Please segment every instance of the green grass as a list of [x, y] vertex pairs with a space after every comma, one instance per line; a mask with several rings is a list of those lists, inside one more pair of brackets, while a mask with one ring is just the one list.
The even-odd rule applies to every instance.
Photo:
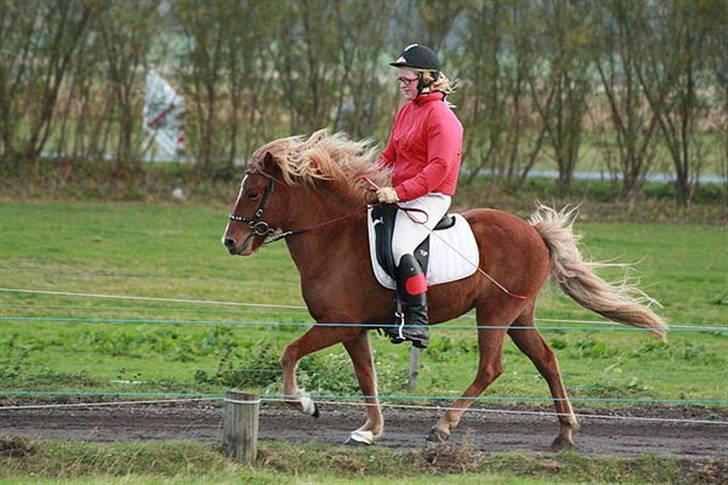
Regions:
[[[307, 314], [290, 310], [85, 298], [66, 296], [0, 292], [0, 317], [18, 317], [14, 320], [0, 320], [0, 391], [221, 392], [234, 385], [268, 393], [280, 391], [277, 360], [284, 346], [306, 330], [300, 326], [202, 325], [134, 322], [130, 320], [188, 320], [214, 322], [312, 322]], [[168, 298], [301, 305], [297, 273], [283, 243], [268, 246], [251, 258], [232, 258], [218, 242], [226, 222], [227, 208], [126, 203], [2, 202], [0, 208], [0, 287]], [[725, 332], [673, 332], [667, 345], [641, 332], [542, 330], [557, 352], [570, 394], [576, 398], [679, 399], [727, 399], [728, 337]], [[639, 262], [637, 274], [643, 288], [665, 305], [659, 312], [677, 325], [726, 325], [728, 259], [725, 228], [692, 224], [578, 223], [575, 230], [584, 234], [583, 251], [595, 259], [617, 259], [621, 262]], [[471, 382], [478, 358], [473, 330], [434, 328], [432, 347], [422, 354], [417, 395], [457, 395]], [[330, 372], [350, 365], [343, 349], [339, 345], [303, 360], [299, 375], [307, 389], [324, 393], [359, 394], [353, 374]], [[547, 398], [548, 388], [528, 359], [509, 342], [505, 346], [505, 372], [487, 392], [486, 396]], [[406, 389], [408, 349], [371, 334], [382, 394], [410, 394]], [[537, 315], [541, 318], [598, 320], [551, 286], [540, 297]], [[96, 322], [52, 322], [52, 318], [100, 319]], [[452, 324], [475, 324], [465, 316]], [[541, 321], [542, 327], [567, 325]], [[609, 270], [607, 277], [618, 278], [621, 273]], [[577, 405], [605, 405], [577, 400]], [[127, 323], [107, 323], [111, 318]]]
[[397, 477], [396, 483], [415, 484], [423, 482], [449, 484], [474, 483], [525, 484], [566, 483], [683, 483], [687, 481], [704, 481], [725, 472], [726, 461], [692, 463], [666, 458], [646, 456], [630, 459], [588, 457], [570, 453], [548, 454], [479, 453], [466, 446], [443, 445], [433, 448], [403, 452], [375, 448], [355, 449], [340, 446], [265, 444], [260, 447], [255, 466], [243, 466], [227, 460], [216, 447], [206, 444], [186, 442], [110, 444], [43, 441], [30, 442], [22, 440], [27, 454], [0, 453], [0, 479], [4, 483], [160, 483], [391, 483], [392, 477]]

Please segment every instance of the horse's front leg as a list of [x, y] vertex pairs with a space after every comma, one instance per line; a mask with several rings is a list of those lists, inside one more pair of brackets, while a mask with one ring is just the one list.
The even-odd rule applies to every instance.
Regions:
[[297, 385], [295, 372], [300, 359], [309, 354], [338, 343], [350, 340], [358, 335], [362, 331], [361, 327], [352, 326], [314, 326], [303, 335], [287, 346], [282, 356], [281, 361], [283, 376], [285, 402], [308, 415], [318, 417], [319, 413], [317, 406], [308, 394], [300, 392]]
[[370, 445], [383, 433], [383, 419], [378, 399], [376, 375], [372, 354], [367, 331], [362, 331], [360, 335], [343, 343], [351, 359], [366, 405], [367, 419], [364, 425], [352, 432], [346, 443]]

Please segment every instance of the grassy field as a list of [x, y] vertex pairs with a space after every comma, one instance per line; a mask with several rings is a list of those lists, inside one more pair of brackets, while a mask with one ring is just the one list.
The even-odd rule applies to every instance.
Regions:
[[670, 458], [645, 457], [624, 459], [586, 457], [565, 452], [548, 456], [527, 456], [511, 453], [485, 453], [444, 445], [435, 448], [398, 453], [383, 449], [336, 449], [318, 444], [309, 444], [304, 446], [264, 445], [259, 451], [259, 461], [262, 466], [250, 467], [237, 465], [226, 459], [215, 447], [191, 442], [108, 444], [37, 441], [21, 443], [26, 454], [22, 456], [0, 456], [0, 479], [5, 483], [27, 484], [32, 483], [164, 484], [175, 483], [217, 484], [238, 483], [293, 483], [297, 484], [346, 483], [373, 484], [392, 483], [392, 477], [396, 477], [396, 483], [414, 485], [423, 483], [454, 484], [636, 483], [704, 483], [721, 476], [722, 464], [704, 461], [699, 468]]
[[[303, 332], [312, 319], [299, 310], [120, 300], [0, 291], [0, 391], [220, 392], [234, 385], [258, 391], [279, 391], [278, 357], [285, 345]], [[6, 288], [272, 304], [301, 305], [297, 274], [283, 243], [269, 246], [251, 258], [232, 258], [218, 242], [226, 221], [225, 208], [161, 205], [94, 203], [7, 202], [0, 204], [0, 286]], [[637, 331], [577, 330], [594, 324], [540, 321], [545, 336], [558, 352], [569, 393], [576, 399], [659, 399], [726, 400], [728, 393], [724, 372], [728, 363], [726, 331], [673, 331], [667, 345]], [[583, 251], [595, 259], [617, 258], [621, 262], [637, 262], [641, 286], [665, 305], [660, 312], [682, 330], [726, 324], [727, 257], [725, 228], [692, 225], [583, 223], [575, 227], [584, 234]], [[435, 327], [432, 346], [423, 354], [417, 393], [425, 397], [457, 394], [472, 380], [476, 359], [476, 344], [472, 330]], [[337, 346], [303, 360], [300, 371], [301, 382], [309, 391], [355, 395], [358, 391], [353, 375], [329, 372], [349, 365], [344, 350]], [[505, 373], [486, 394], [490, 396], [513, 398], [547, 398], [547, 387], [529, 361], [509, 342], [505, 349]], [[408, 349], [372, 335], [382, 394], [405, 394]], [[538, 316], [543, 319], [598, 319], [581, 309], [552, 286], [541, 295]], [[250, 325], [246, 322], [289, 322], [290, 326]], [[467, 315], [451, 325], [474, 325]]]
[[[305, 311], [157, 301], [140, 301], [0, 291], [0, 396], [42, 392], [95, 393], [220, 393], [233, 386], [260, 392], [280, 391], [278, 359], [284, 345], [300, 335], [311, 321]], [[301, 305], [297, 274], [283, 243], [270, 246], [251, 258], [231, 258], [218, 242], [228, 213], [225, 207], [107, 203], [19, 202], [0, 202], [0, 288], [272, 304]], [[484, 453], [463, 447], [399, 452], [383, 449], [352, 450], [313, 443], [300, 448], [282, 444], [262, 444], [257, 467], [242, 467], [227, 460], [216, 447], [199, 443], [136, 443], [115, 445], [71, 442], [5, 440], [0, 435], [0, 480], [4, 483], [387, 483], [459, 483], [677, 483], [714, 481], [725, 473], [725, 462], [690, 462], [658, 457], [627, 459], [589, 457], [571, 453], [553, 455]], [[716, 226], [585, 222], [575, 228], [585, 235], [582, 248], [589, 257], [638, 263], [641, 286], [665, 305], [660, 311], [677, 327], [692, 331], [672, 332], [666, 345], [640, 331], [576, 330], [593, 324], [540, 321], [543, 333], [559, 355], [566, 384], [577, 408], [623, 406], [633, 399], [696, 400], [727, 400], [728, 335], [723, 331], [696, 328], [726, 326], [728, 260], [725, 228]], [[381, 393], [391, 395], [450, 396], [459, 393], [472, 379], [477, 356], [473, 329], [434, 328], [432, 346], [423, 353], [417, 390], [406, 390], [408, 349], [372, 335]], [[359, 394], [356, 384], [343, 350], [338, 346], [304, 359], [299, 370], [300, 381], [310, 391], [329, 394]], [[505, 348], [505, 374], [486, 392], [486, 396], [515, 401], [548, 398], [547, 386], [528, 360], [509, 341]], [[538, 316], [542, 319], [596, 319], [549, 285], [540, 298]], [[248, 322], [285, 322], [291, 326], [252, 325]], [[474, 325], [467, 315], [450, 324]], [[84, 399], [103, 399], [87, 394]]]

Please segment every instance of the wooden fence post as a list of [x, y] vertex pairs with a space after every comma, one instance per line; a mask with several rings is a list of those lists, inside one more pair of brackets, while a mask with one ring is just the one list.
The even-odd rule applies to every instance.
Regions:
[[418, 373], [419, 361], [419, 357], [420, 349], [416, 347], [412, 346], [410, 352], [409, 366], [408, 375], [408, 389], [415, 390]]
[[259, 406], [260, 400], [257, 395], [232, 389], [226, 393], [224, 401], [223, 448], [226, 455], [241, 463], [248, 464], [254, 463], [257, 453], [257, 443], [259, 424]]

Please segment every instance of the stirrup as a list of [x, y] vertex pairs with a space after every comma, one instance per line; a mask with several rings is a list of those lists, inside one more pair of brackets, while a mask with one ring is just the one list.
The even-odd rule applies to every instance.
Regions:
[[405, 324], [404, 312], [400, 310], [396, 310], [394, 314], [395, 318], [395, 325], [389, 326], [385, 328], [385, 333], [390, 339], [393, 344], [401, 344], [407, 340], [402, 331]]
[[[385, 333], [390, 339], [391, 343], [398, 344], [408, 341], [412, 342], [413, 346], [417, 348], [423, 349], [427, 348], [429, 341], [427, 334], [428, 329], [427, 326], [421, 325], [407, 325], [405, 322], [404, 313], [400, 311], [401, 312], [395, 312], [395, 317], [398, 324], [396, 327], [392, 326], [386, 328]], [[426, 333], [422, 336], [407, 335], [411, 331], [420, 328]]]

